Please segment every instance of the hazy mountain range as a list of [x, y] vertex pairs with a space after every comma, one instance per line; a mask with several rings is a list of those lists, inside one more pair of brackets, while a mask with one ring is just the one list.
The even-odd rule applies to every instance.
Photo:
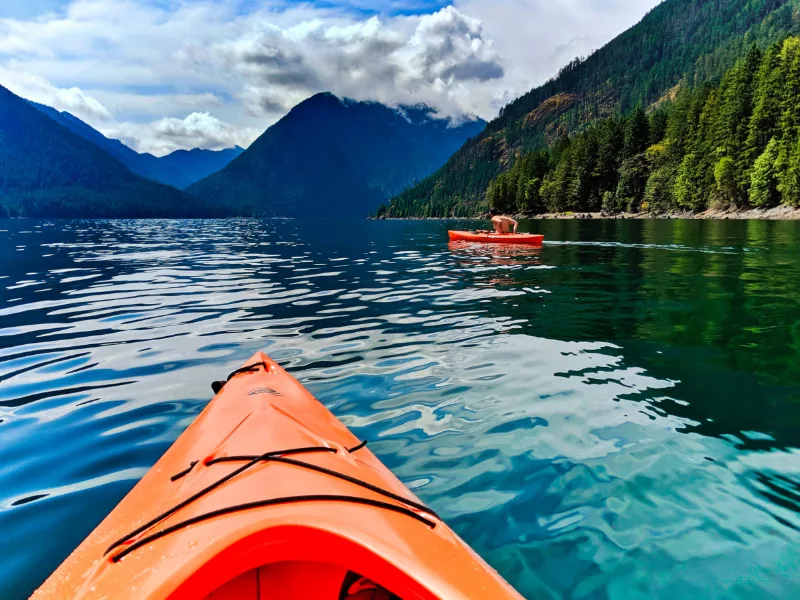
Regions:
[[245, 150], [239, 147], [216, 151], [201, 149], [179, 150], [163, 157], [157, 157], [148, 153], [138, 153], [120, 141], [108, 138], [75, 116], [67, 112], [60, 112], [48, 106], [32, 102], [32, 105], [63, 126], [97, 146], [116, 158], [134, 173], [146, 178], [182, 189], [223, 168]]
[[477, 119], [455, 123], [439, 118], [428, 106], [392, 107], [319, 94], [301, 102], [246, 149], [181, 151], [162, 158], [137, 153], [117, 140], [110, 140], [72, 115], [29, 103], [3, 89], [0, 98], [0, 210], [12, 215], [66, 216], [237, 215], [276, 216], [365, 216], [393, 197], [380, 214], [392, 216], [476, 215], [493, 203], [507, 210], [530, 212], [558, 209], [636, 208], [654, 203], [667, 208], [702, 208], [712, 202], [747, 203], [751, 195], [751, 170], [759, 170], [758, 198], [766, 202], [799, 202], [800, 145], [793, 119], [799, 105], [794, 89], [773, 82], [794, 80], [796, 43], [783, 41], [800, 31], [800, 0], [665, 0], [634, 26], [588, 57], [572, 61], [553, 79], [512, 101], [489, 125]]
[[448, 120], [435, 118], [431, 109], [423, 106], [392, 108], [376, 103], [345, 100], [324, 92], [302, 102], [252, 144], [250, 148], [221, 171], [191, 186], [188, 191], [216, 205], [225, 205], [243, 215], [322, 216], [364, 216], [375, 210], [379, 204], [427, 175], [440, 166], [468, 139], [480, 133], [486, 124], [478, 118], [453, 127]]
[[89, 217], [214, 216], [244, 215], [271, 216], [366, 216], [388, 198], [434, 171], [470, 137], [481, 132], [486, 123], [476, 118], [459, 124], [435, 117], [433, 110], [425, 106], [392, 108], [376, 103], [340, 99], [330, 94], [320, 94], [304, 101], [262, 135], [249, 149], [178, 151], [163, 157], [137, 153], [118, 140], [110, 139], [71, 114], [24, 100], [2, 87], [0, 99], [0, 213], [14, 216]]
[[143, 178], [133, 173], [116, 158], [93, 143], [74, 133], [0, 85], [0, 214], [40, 217], [149, 217], [210, 216], [217, 214], [201, 201], [190, 198], [178, 189]]

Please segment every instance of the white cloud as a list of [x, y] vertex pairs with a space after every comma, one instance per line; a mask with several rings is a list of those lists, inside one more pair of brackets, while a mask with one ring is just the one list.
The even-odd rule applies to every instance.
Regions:
[[67, 111], [81, 118], [98, 122], [107, 122], [111, 120], [112, 116], [108, 109], [100, 102], [77, 87], [61, 88], [55, 86], [43, 77], [11, 67], [0, 65], [0, 83], [16, 94], [30, 100], [56, 108], [62, 111]]
[[[453, 117], [470, 112], [491, 119], [505, 103], [547, 78], [576, 54], [585, 54], [639, 19], [658, 0], [454, 0], [453, 5], [427, 14], [366, 16], [354, 9], [377, 5], [359, 0], [343, 0], [319, 5], [271, 0], [252, 2], [241, 0], [66, 0], [65, 10], [26, 19], [0, 19], [0, 82], [23, 96], [73, 112], [108, 135], [121, 135], [139, 148], [160, 152], [197, 143], [215, 147], [227, 140], [246, 144], [300, 101], [319, 91], [391, 104], [424, 102]], [[381, 0], [380, 11], [432, 6], [431, 0]]]
[[478, 19], [482, 22], [486, 36], [494, 41], [498, 53], [503, 57], [506, 73], [503, 83], [509, 100], [522, 94], [556, 74], [559, 69], [575, 57], [588, 55], [633, 25], [662, 0], [455, 0], [455, 6], [462, 12]]
[[338, 95], [361, 100], [376, 100], [390, 104], [426, 102], [432, 104], [444, 113], [457, 116], [467, 112], [487, 112], [485, 107], [476, 103], [466, 89], [484, 86], [487, 93], [503, 77], [503, 66], [490, 41], [484, 39], [480, 22], [465, 16], [451, 6], [433, 14], [384, 20], [377, 17], [350, 23], [326, 23], [318, 20], [301, 23], [289, 28], [262, 27], [238, 39], [224, 42], [209, 48], [190, 47], [181, 55], [186, 68], [203, 69], [214, 63], [217, 70], [229, 69], [239, 76], [244, 85], [238, 96], [252, 116], [269, 116], [283, 113], [299, 99], [320, 91], [332, 91]]
[[122, 140], [138, 151], [147, 152], [161, 156], [178, 149], [202, 148], [216, 150], [231, 147], [235, 145], [246, 146], [261, 132], [245, 128], [235, 127], [216, 118], [207, 112], [194, 112], [183, 119], [173, 118], [166, 118], [144, 125], [125, 123], [107, 131], [108, 135]]

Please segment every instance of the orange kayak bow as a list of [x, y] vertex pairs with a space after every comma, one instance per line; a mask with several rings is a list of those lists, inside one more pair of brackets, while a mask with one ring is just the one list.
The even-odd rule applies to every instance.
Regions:
[[522, 598], [490, 567], [480, 559], [433, 511], [422, 504], [355, 436], [291, 376], [264, 354], [258, 353], [226, 381], [215, 383], [216, 396], [150, 471], [32, 597], [36, 600], [162, 600], [278, 599], [283, 600], [415, 600], [518, 599]]
[[459, 231], [450, 230], [448, 233], [450, 241], [462, 241], [482, 243], [507, 244], [519, 244], [539, 246], [543, 245], [544, 235], [521, 233], [515, 233], [502, 234], [481, 232]]

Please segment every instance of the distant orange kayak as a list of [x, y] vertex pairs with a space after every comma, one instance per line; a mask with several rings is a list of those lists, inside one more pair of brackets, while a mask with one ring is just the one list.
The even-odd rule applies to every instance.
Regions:
[[464, 241], [482, 243], [509, 244], [520, 244], [540, 246], [543, 244], [544, 235], [521, 233], [513, 233], [503, 234], [449, 230], [448, 233], [450, 241]]
[[259, 352], [226, 381], [214, 384], [217, 395], [151, 470], [34, 594], [33, 599], [196, 600], [415, 600], [518, 599], [522, 598], [430, 509], [423, 505], [354, 435], [293, 378], [268, 357]]

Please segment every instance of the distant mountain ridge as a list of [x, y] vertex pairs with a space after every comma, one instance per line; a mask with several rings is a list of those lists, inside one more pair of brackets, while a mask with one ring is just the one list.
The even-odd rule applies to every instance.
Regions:
[[222, 170], [189, 187], [189, 192], [236, 213], [277, 216], [366, 216], [388, 198], [428, 175], [444, 163], [450, 155], [468, 139], [479, 134], [486, 124], [478, 118], [457, 124], [436, 116], [434, 110], [425, 106], [404, 106], [393, 108], [374, 102], [361, 102], [339, 98], [329, 93], [320, 93], [302, 102], [260, 136], [249, 148]]
[[597, 120], [628, 112], [638, 105], [646, 107], [673, 97], [680, 86], [696, 87], [708, 82], [716, 82], [754, 43], [763, 48], [800, 31], [800, 0], [666, 0], [653, 9], [637, 24], [585, 59], [576, 59], [562, 69], [558, 76], [525, 94], [505, 107], [497, 118], [490, 122], [483, 133], [461, 147], [438, 172], [395, 197], [384, 213], [390, 216], [424, 216], [473, 215], [487, 208], [486, 193], [490, 182], [501, 173], [510, 169], [520, 157], [555, 143], [562, 137], [582, 130]]
[[100, 148], [116, 158], [134, 173], [151, 180], [182, 189], [223, 168], [244, 151], [241, 146], [217, 151], [203, 149], [179, 150], [163, 157], [157, 157], [148, 153], [138, 153], [119, 140], [108, 138], [80, 119], [70, 113], [61, 111], [39, 103], [29, 102], [36, 108], [57, 122]]
[[222, 214], [207, 204], [172, 187], [154, 182], [134, 174], [117, 159], [93, 143], [60, 124], [5, 88], [0, 85], [0, 216], [53, 217], [160, 217], [215, 216]]
[[196, 182], [222, 169], [244, 152], [244, 148], [236, 146], [235, 147], [215, 151], [206, 149], [177, 150], [165, 156], [156, 158], [163, 173], [156, 180], [184, 189]]

